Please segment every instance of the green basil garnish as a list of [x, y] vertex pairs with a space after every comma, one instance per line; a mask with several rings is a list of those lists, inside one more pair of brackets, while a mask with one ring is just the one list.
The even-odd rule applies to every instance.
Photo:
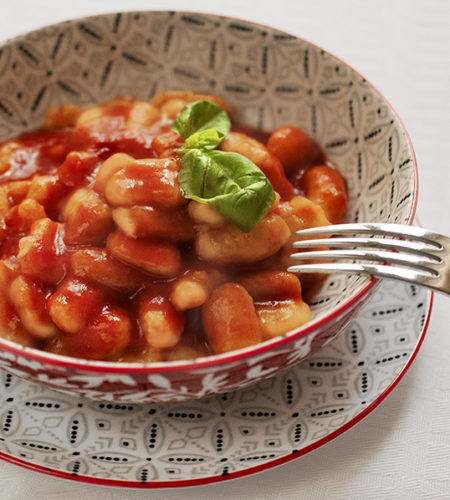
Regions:
[[183, 155], [180, 164], [178, 178], [179, 185], [185, 197], [211, 206], [227, 220], [244, 232], [248, 232], [265, 217], [277, 197], [266, 175], [252, 162], [240, 154], [215, 150], [229, 131], [231, 126], [229, 118], [223, 110], [214, 104], [206, 101], [196, 101], [187, 105], [170, 128], [180, 134], [185, 140], [182, 148], [176, 152]]
[[179, 116], [175, 119], [170, 128], [181, 136], [185, 140], [197, 132], [200, 132], [207, 129], [215, 129], [224, 136], [230, 131], [231, 125], [229, 117], [220, 107], [213, 103], [208, 101], [197, 101], [186, 104]]
[[184, 145], [180, 152], [190, 149], [213, 150], [221, 143], [225, 136], [223, 133], [215, 129], [206, 129], [196, 133], [186, 138]]
[[216, 210], [227, 220], [244, 232], [248, 232], [265, 216], [275, 200], [275, 193], [269, 181], [262, 171], [248, 159], [238, 153], [228, 153], [216, 150], [207, 152], [197, 149], [192, 149], [185, 154], [181, 160], [178, 180], [185, 197], [210, 205]]

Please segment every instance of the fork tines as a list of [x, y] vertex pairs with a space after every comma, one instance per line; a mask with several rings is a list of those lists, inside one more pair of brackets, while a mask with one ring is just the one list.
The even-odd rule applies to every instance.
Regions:
[[[434, 287], [433, 278], [441, 278], [448, 287], [448, 276], [441, 277], [440, 267], [449, 256], [450, 238], [416, 227], [394, 224], [384, 224], [368, 223], [366, 224], [346, 224], [313, 228], [297, 231], [298, 240], [293, 243], [294, 248], [302, 251], [291, 254], [291, 258], [302, 262], [286, 269], [291, 272], [329, 273], [334, 272], [346, 272], [371, 274], [378, 277], [398, 279]], [[321, 260], [322, 262], [304, 263], [311, 260]], [[323, 262], [329, 259], [339, 262]], [[352, 262], [341, 262], [346, 260]]]

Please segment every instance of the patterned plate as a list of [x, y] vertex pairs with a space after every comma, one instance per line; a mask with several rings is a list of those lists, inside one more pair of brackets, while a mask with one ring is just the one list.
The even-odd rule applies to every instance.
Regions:
[[374, 409], [401, 379], [417, 353], [423, 339], [431, 310], [432, 294], [415, 286], [385, 282], [344, 333], [315, 355], [286, 372], [246, 389], [189, 402], [153, 405], [117, 404], [71, 397], [22, 380], [6, 373], [0, 373], [0, 458], [42, 472], [70, 479], [109, 485], [135, 487], [169, 487], [195, 485], [243, 476], [275, 466], [313, 450], [345, 431]]

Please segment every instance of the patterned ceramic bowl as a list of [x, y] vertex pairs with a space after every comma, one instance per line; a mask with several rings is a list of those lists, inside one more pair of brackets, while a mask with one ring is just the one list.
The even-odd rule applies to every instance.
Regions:
[[[410, 223], [414, 214], [417, 192], [417, 175], [414, 153], [406, 132], [391, 106], [364, 78], [340, 60], [308, 42], [270, 28], [228, 18], [179, 12], [138, 12], [97, 16], [46, 27], [5, 43], [0, 49], [0, 140], [39, 126], [47, 107], [71, 102], [85, 107], [123, 93], [131, 93], [141, 99], [148, 99], [156, 92], [169, 89], [187, 88], [224, 97], [235, 111], [235, 122], [268, 131], [285, 123], [294, 124], [314, 137], [345, 176], [349, 191], [349, 221], [372, 221]], [[187, 362], [141, 364], [88, 361], [55, 355], [0, 340], [0, 365], [9, 372], [60, 390], [96, 398], [124, 402], [159, 402], [183, 400], [236, 389], [270, 376], [310, 355], [337, 335], [376, 288], [377, 281], [366, 277], [339, 275], [329, 277], [312, 306], [313, 320], [300, 329], [250, 348]]]

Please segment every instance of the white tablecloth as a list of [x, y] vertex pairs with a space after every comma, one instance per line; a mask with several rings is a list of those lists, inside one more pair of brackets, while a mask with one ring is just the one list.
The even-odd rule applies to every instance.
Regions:
[[[143, 9], [175, 9], [209, 12], [243, 18], [274, 26], [313, 41], [355, 67], [386, 96], [399, 114], [410, 134], [418, 158], [420, 190], [418, 213], [424, 226], [450, 235], [450, 57], [450, 3], [446, 0], [275, 0], [192, 0], [188, 2], [181, 0], [79, 0], [68, 2], [57, 0], [1, 0], [0, 5], [0, 37], [4, 39], [43, 25], [75, 17], [112, 11]], [[5, 500], [73, 500], [107, 497], [111, 500], [126, 498], [184, 499], [303, 499], [450, 499], [450, 298], [437, 295], [429, 329], [423, 346], [414, 364], [395, 391], [371, 414], [355, 427], [316, 451], [282, 466], [257, 475], [202, 487], [152, 491], [121, 490], [71, 482], [35, 473], [0, 461], [0, 499]]]

